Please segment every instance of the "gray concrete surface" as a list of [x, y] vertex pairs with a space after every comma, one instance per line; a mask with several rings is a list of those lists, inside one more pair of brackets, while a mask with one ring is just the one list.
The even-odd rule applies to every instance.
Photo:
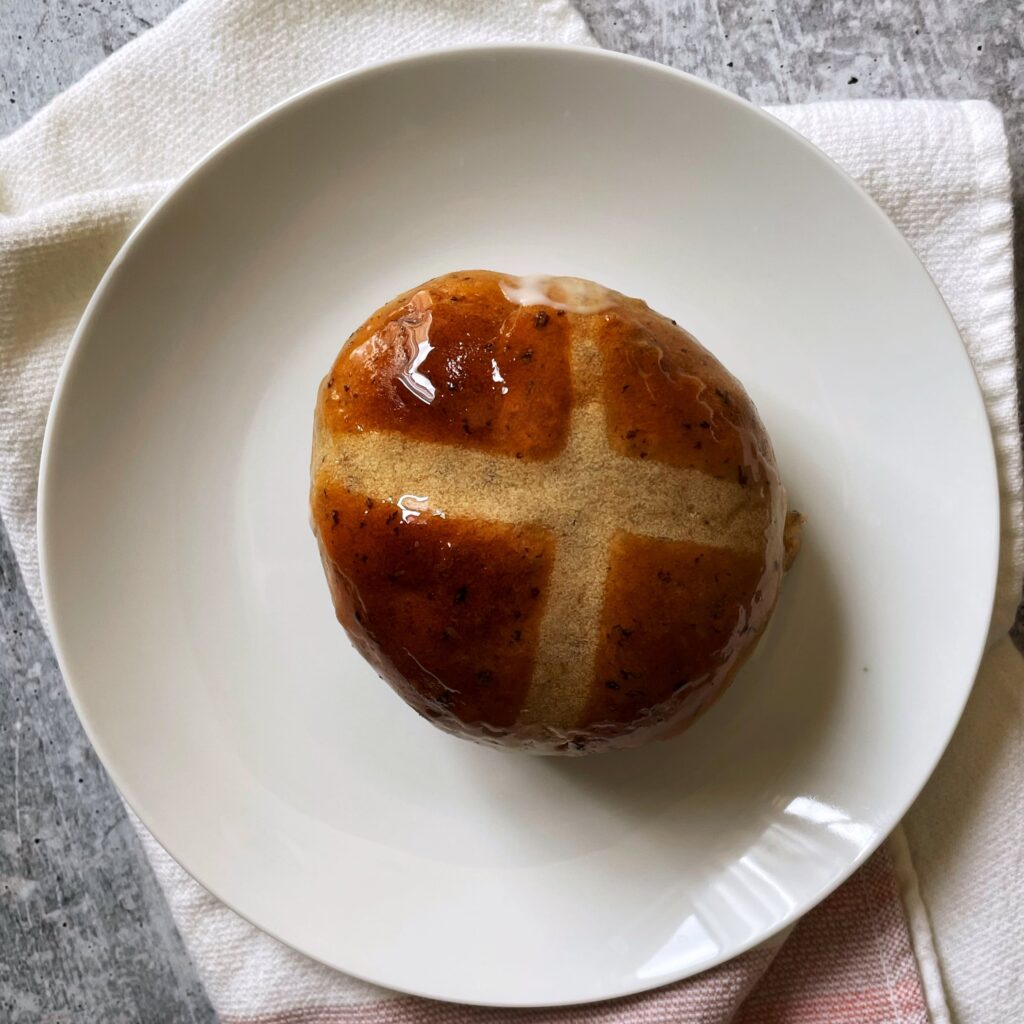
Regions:
[[[122, 807], [84, 737], [63, 688], [53, 655], [27, 598], [5, 536], [0, 529], [0, 1022], [43, 1024], [209, 1022], [215, 1019]], [[774, 5], [746, 0], [578, 0], [601, 44], [682, 67], [763, 104], [841, 97], [973, 97], [993, 99], [1006, 114], [1015, 171], [1019, 281], [1024, 277], [1024, 244], [1024, 2], [952, 0], [870, 0], [850, 5], [802, 0]], [[0, 0], [0, 133], [10, 131], [117, 48], [152, 26], [178, 5], [176, 0]]]

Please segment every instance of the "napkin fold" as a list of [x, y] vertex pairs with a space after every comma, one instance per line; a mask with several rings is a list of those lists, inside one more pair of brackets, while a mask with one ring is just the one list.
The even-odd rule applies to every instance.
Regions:
[[[998, 112], [987, 103], [861, 101], [772, 109], [773, 113], [822, 147], [876, 198], [924, 260], [957, 319], [986, 397], [999, 459], [1003, 504], [1003, 545], [992, 642], [963, 724], [945, 761], [906, 821], [923, 895], [901, 830], [858, 873], [784, 938], [685, 983], [601, 1006], [521, 1013], [456, 1007], [398, 996], [315, 964], [248, 925], [195, 884], [139, 824], [141, 839], [215, 1007], [225, 1022], [383, 1022], [411, 1020], [488, 1021], [765, 1022], [917, 1021], [949, 1019], [939, 970], [961, 1021], [1024, 1018], [1024, 866], [1018, 852], [1024, 842], [1024, 670], [1005, 633], [1020, 594], [1024, 536], [1012, 314], [1011, 221], [1005, 135]], [[586, 25], [566, 0], [510, 0], [498, 5], [464, 0], [191, 0], [158, 27], [125, 47], [0, 144], [0, 509], [29, 592], [44, 623], [36, 550], [35, 499], [42, 434], [53, 389], [73, 328], [107, 265], [140, 217], [194, 161], [246, 121], [302, 87], [375, 59], [443, 46], [504, 41], [592, 44]], [[936, 925], [938, 958], [928, 916]]]

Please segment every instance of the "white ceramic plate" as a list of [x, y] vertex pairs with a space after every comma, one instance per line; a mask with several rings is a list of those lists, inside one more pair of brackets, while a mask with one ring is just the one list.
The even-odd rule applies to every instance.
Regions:
[[[49, 423], [41, 478], [40, 533], [44, 583], [61, 665], [91, 740], [126, 798], [169, 851], [211, 891], [268, 932], [327, 964], [396, 989], [452, 1000], [523, 1005], [594, 1000], [646, 989], [701, 971], [763, 940], [810, 908], [863, 861], [906, 810], [943, 751], [970, 689], [990, 613], [997, 552], [997, 494], [989, 430], [972, 371], [944, 304], [908, 247], [872, 202], [815, 149], [767, 115], [700, 81], [652, 64], [596, 51], [513, 48], [448, 52], [379, 66], [326, 83], [261, 117], [199, 165], [133, 234], [99, 287], [73, 343]], [[774, 439], [794, 503], [809, 515], [805, 547], [765, 642], [724, 700], [677, 743], [571, 762], [501, 753], [443, 736], [406, 708], [353, 651], [336, 622], [306, 517], [307, 473], [314, 390], [349, 331], [392, 294], [439, 273], [462, 267], [582, 275], [642, 297], [695, 332], [748, 386]]]

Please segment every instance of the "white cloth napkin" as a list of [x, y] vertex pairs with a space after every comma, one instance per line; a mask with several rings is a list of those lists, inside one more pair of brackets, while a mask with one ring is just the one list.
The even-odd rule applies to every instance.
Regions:
[[[500, 5], [459, 0], [248, 0], [192, 0], [160, 26], [121, 50], [0, 145], [0, 509], [31, 596], [45, 623], [36, 558], [35, 497], [41, 438], [53, 386], [73, 329], [105, 267], [141, 215], [192, 163], [233, 129], [299, 88], [373, 59], [440, 46], [498, 41], [592, 43], [587, 28], [566, 0], [511, 0]], [[772, 110], [830, 154], [879, 201], [925, 261], [963, 332], [987, 399], [999, 460], [1003, 495], [1004, 541], [992, 641], [967, 714], [941, 768], [905, 822], [954, 1012], [962, 1021], [1024, 1020], [1024, 711], [1022, 661], [1004, 635], [1020, 593], [1022, 558], [1021, 461], [1017, 426], [1012, 325], [1011, 222], [1005, 138], [999, 114], [987, 103], [907, 102], [832, 103]], [[252, 928], [204, 893], [141, 828], [144, 845], [216, 1008], [226, 1018], [249, 1019], [277, 1013], [282, 1022], [301, 1006], [350, 1005], [390, 995], [314, 964]], [[910, 899], [911, 920], [935, 1019], [944, 1018], [926, 918]], [[902, 881], [911, 891], [916, 884], [908, 867]], [[906, 862], [897, 835], [893, 859]]]
[[[939, 768], [902, 823], [932, 926], [953, 1019], [965, 1022], [1024, 1021], [1024, 735], [1024, 662], [1007, 635], [1019, 601], [1024, 563], [1024, 489], [1018, 416], [1014, 335], [1010, 186], [1005, 137], [999, 113], [990, 104], [899, 101], [820, 104], [772, 111], [826, 151], [872, 194], [917, 252], [937, 284], [960, 329], [986, 399], [999, 466], [1003, 528], [999, 574], [989, 644], [967, 710]], [[921, 388], [928, 387], [928, 367], [921, 366]], [[927, 980], [927, 955], [918, 957]]]

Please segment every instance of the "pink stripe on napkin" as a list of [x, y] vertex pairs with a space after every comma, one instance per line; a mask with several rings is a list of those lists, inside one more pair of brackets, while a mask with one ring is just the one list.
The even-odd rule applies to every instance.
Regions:
[[889, 850], [884, 846], [842, 887], [800, 921], [784, 945], [763, 946], [694, 978], [648, 993], [609, 1002], [579, 1006], [523, 1010], [472, 1007], [404, 997], [344, 1006], [317, 1006], [257, 1016], [225, 1016], [222, 1024], [729, 1024], [927, 1024], [930, 1017]]
[[803, 917], [735, 1018], [717, 1018], [741, 1024], [928, 1024], [929, 1018], [921, 976], [911, 943], [907, 918], [900, 895], [889, 845], [884, 845], [856, 874], [821, 905]]

